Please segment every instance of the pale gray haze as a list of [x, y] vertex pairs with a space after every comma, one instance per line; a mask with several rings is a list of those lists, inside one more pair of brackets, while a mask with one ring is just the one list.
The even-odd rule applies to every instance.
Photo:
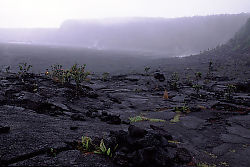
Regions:
[[188, 16], [222, 14], [228, 14], [246, 12], [250, 12], [250, 0], [0, 0], [0, 28], [19, 28], [23, 27], [27, 28], [42, 27], [59, 27], [64, 20], [71, 19], [87, 19], [96, 18], [119, 17], [163, 17], [170, 18]]

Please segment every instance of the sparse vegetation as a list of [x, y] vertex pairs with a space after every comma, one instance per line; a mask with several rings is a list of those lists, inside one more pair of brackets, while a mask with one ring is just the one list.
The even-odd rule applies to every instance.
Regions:
[[207, 75], [207, 79], [210, 79], [210, 81], [213, 77], [213, 71], [212, 73], [213, 69], [213, 62], [211, 61], [209, 61], [209, 63]]
[[197, 163], [197, 167], [216, 167], [216, 165], [212, 164], [214, 165], [212, 165], [205, 163]]
[[200, 90], [202, 89], [202, 85], [199, 84], [199, 81], [202, 77], [202, 73], [200, 72], [196, 72], [195, 75], [196, 84], [193, 84], [192, 88], [193, 88], [196, 93], [197, 96], [200, 96]]
[[110, 74], [111, 73], [105, 72], [102, 74], [102, 80], [104, 81], [108, 81]]
[[82, 140], [78, 146], [77, 145], [77, 149], [85, 153], [88, 153], [101, 154], [105, 155], [109, 157], [112, 157], [113, 153], [114, 153], [118, 146], [117, 144], [114, 148], [108, 148], [105, 144], [103, 139], [102, 138], [99, 145], [94, 144], [93, 140], [89, 137], [85, 136], [82, 136]]
[[174, 107], [174, 111], [177, 112], [179, 111], [183, 113], [190, 113], [190, 110], [188, 106], [187, 107], [185, 103], [183, 106], [179, 107]]
[[92, 141], [90, 137], [83, 136], [85, 137], [82, 136], [82, 142], [81, 140], [82, 144], [82, 149], [83, 147], [84, 151], [89, 152], [91, 152], [91, 149]]
[[26, 63], [20, 63], [19, 65], [19, 69], [18, 73], [20, 77], [23, 77], [27, 75], [31, 69], [32, 67], [33, 66]]
[[[102, 139], [98, 148], [96, 152], [95, 150], [94, 153], [99, 154], [108, 155], [106, 156], [112, 157], [113, 153], [112, 155], [111, 148], [107, 148], [104, 143], [104, 140]], [[113, 152], [117, 149], [118, 145], [116, 145], [113, 151]]]
[[51, 78], [56, 82], [59, 82], [63, 84], [64, 82], [64, 80], [63, 76], [64, 70], [62, 69], [62, 65], [56, 64], [52, 66], [51, 67], [51, 72], [47, 72], [49, 71], [45, 72], [52, 77]]
[[130, 117], [129, 119], [131, 123], [139, 122], [143, 121], [158, 122], [167, 122], [165, 120], [159, 119], [155, 119], [149, 118], [142, 116], [136, 116], [134, 117]]
[[144, 69], [146, 77], [147, 76], [149, 75], [149, 70], [152, 68], [148, 67], [145, 67]]
[[10, 72], [10, 66], [8, 66], [5, 68], [5, 72], [8, 73]]
[[174, 72], [176, 73], [174, 73], [171, 75], [170, 86], [173, 90], [178, 90], [178, 83], [180, 78], [178, 73]]
[[198, 84], [199, 81], [202, 77], [202, 73], [201, 72], [196, 72], [195, 75], [195, 77]]
[[225, 92], [226, 99], [228, 99], [229, 100], [233, 98], [233, 93], [235, 92], [236, 88], [236, 86], [232, 84], [228, 84]]
[[202, 86], [198, 84], [196, 84], [192, 86], [195, 91], [197, 96], [200, 96], [200, 91], [202, 88]]
[[186, 81], [185, 82], [188, 86], [192, 86], [193, 85], [193, 81], [189, 75], [186, 77]]
[[70, 76], [70, 78], [71, 78], [75, 81], [76, 85], [76, 90], [78, 91], [81, 87], [80, 83], [81, 84], [85, 79], [86, 81], [87, 76], [91, 75], [90, 74], [90, 72], [85, 72], [85, 69], [86, 65], [80, 66], [77, 65], [79, 64], [74, 64], [71, 68], [69, 72]]
[[47, 70], [46, 75], [50, 75], [52, 79], [56, 82], [58, 82], [62, 84], [69, 83], [72, 81], [74, 81], [76, 85], [76, 90], [78, 93], [81, 88], [81, 83], [86, 80], [87, 76], [91, 75], [90, 74], [90, 72], [85, 72], [85, 69], [86, 65], [80, 66], [77, 65], [79, 64], [75, 64], [68, 70], [66, 70], [62, 69], [62, 65], [61, 65], [55, 64], [57, 65], [51, 66], [52, 70], [53, 71], [49, 72]]
[[54, 157], [56, 157], [56, 150], [52, 148], [50, 148], [50, 150], [49, 154]]
[[171, 123], [176, 123], [180, 121], [181, 111], [176, 111], [175, 110], [176, 114], [173, 119], [170, 120]]
[[181, 144], [181, 142], [172, 140], [168, 140], [168, 143], [179, 144]]

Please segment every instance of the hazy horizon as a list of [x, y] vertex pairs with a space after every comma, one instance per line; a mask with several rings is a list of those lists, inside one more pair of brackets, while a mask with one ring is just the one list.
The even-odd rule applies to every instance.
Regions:
[[127, 0], [125, 1], [109, 0], [100, 1], [96, 0], [44, 0], [0, 0], [0, 28], [58, 28], [65, 20], [74, 19], [92, 19], [113, 18], [136, 17], [151, 17], [174, 18], [182, 17], [201, 16], [221, 14], [227, 14], [250, 13], [250, 0], [189, 0], [188, 2], [183, 0], [170, 1], [162, 0]]

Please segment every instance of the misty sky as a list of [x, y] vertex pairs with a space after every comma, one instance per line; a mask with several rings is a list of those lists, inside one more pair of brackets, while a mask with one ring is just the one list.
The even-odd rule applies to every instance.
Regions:
[[131, 17], [135, 16], [140, 17], [165, 17], [169, 18], [178, 17], [200, 15], [207, 15], [218, 14], [233, 13], [250, 12], [250, 0], [0, 0], [0, 27], [10, 28], [23, 27], [59, 27], [62, 22], [67, 19], [85, 19], [94, 18], [117, 17]]

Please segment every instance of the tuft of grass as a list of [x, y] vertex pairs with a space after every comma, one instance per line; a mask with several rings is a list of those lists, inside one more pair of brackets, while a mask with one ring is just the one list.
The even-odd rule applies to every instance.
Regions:
[[113, 148], [109, 148], [104, 144], [104, 140], [102, 138], [99, 145], [100, 146], [98, 146], [93, 143], [91, 138], [86, 136], [82, 136], [82, 141], [78, 143], [77, 149], [81, 151], [86, 154], [101, 154], [105, 155], [109, 157], [112, 157], [112, 155], [116, 150], [118, 148], [118, 144]]
[[199, 163], [198, 162], [197, 167], [216, 167], [216, 165], [215, 164], [211, 165], [206, 163]]
[[214, 154], [210, 153], [206, 151], [204, 151], [205, 153], [213, 158], [217, 158], [218, 157]]
[[133, 117], [129, 117], [130, 122], [136, 122], [145, 121], [148, 119], [146, 117], [140, 116], [137, 116]]
[[51, 156], [56, 157], [57, 153], [56, 155], [56, 150], [55, 150], [52, 148], [50, 148], [50, 152], [49, 152]]
[[220, 162], [220, 166], [221, 165], [228, 167], [229, 167], [229, 164], [226, 162]]
[[173, 119], [170, 120], [171, 123], [176, 123], [180, 121], [181, 111], [176, 111], [176, 114]]
[[165, 120], [159, 119], [149, 119], [150, 122], [167, 122]]
[[148, 118], [143, 116], [136, 116], [134, 117], [130, 117], [129, 119], [131, 123], [144, 121], [157, 122], [167, 122], [165, 120], [159, 119]]
[[168, 140], [169, 143], [177, 144], [181, 144], [181, 142], [172, 140]]

